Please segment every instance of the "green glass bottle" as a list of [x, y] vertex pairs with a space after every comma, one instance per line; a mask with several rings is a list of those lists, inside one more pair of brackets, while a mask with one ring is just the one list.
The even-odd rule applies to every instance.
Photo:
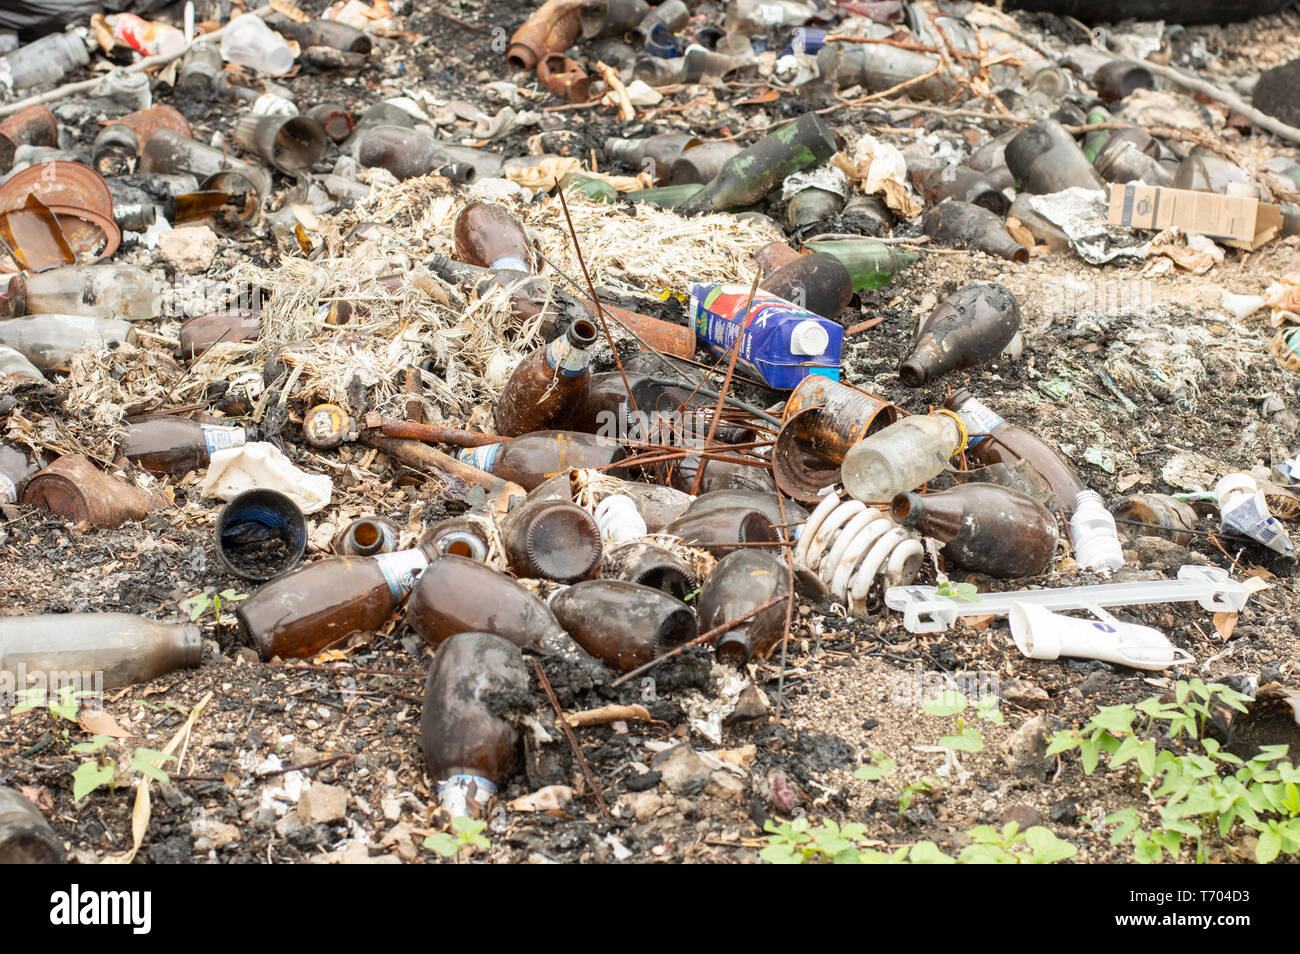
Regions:
[[916, 261], [919, 256], [915, 253], [910, 252], [868, 239], [849, 239], [815, 242], [804, 246], [809, 251], [833, 255], [849, 270], [855, 292], [878, 289], [891, 284], [899, 272]]
[[674, 209], [681, 205], [705, 187], [697, 183], [680, 184], [632, 191], [624, 194], [624, 198], [634, 203], [649, 203], [663, 208]]
[[791, 174], [817, 166], [831, 157], [837, 149], [834, 134], [817, 113], [809, 112], [745, 149], [725, 162], [717, 176], [679, 208], [684, 214], [692, 214], [741, 208], [755, 204], [774, 190]]
[[[1093, 130], [1086, 133], [1082, 147], [1084, 154], [1090, 162], [1095, 161], [1097, 155], [1111, 136], [1112, 130]], [[1113, 117], [1105, 108], [1098, 106], [1089, 111], [1086, 118], [1088, 124], [1096, 124], [1110, 122]]]

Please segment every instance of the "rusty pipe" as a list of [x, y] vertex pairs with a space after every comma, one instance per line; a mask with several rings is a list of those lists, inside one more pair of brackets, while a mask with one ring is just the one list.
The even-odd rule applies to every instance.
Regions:
[[550, 53], [564, 51], [576, 41], [581, 28], [580, 13], [585, 0], [547, 0], [542, 6], [535, 10], [511, 38], [507, 51], [507, 62], [510, 67], [517, 70], [531, 70]]
[[365, 418], [365, 426], [372, 430], [378, 430], [386, 437], [406, 439], [429, 443], [446, 444], [459, 447], [474, 447], [500, 443], [504, 439], [498, 436], [438, 425], [428, 425], [412, 421], [405, 421], [384, 417], [371, 411]]
[[[696, 348], [696, 334], [691, 328], [601, 302], [600, 307], [606, 315], [615, 319], [631, 331], [655, 351], [682, 358], [693, 358]], [[595, 314], [595, 305], [590, 299], [582, 298], [583, 303]]]

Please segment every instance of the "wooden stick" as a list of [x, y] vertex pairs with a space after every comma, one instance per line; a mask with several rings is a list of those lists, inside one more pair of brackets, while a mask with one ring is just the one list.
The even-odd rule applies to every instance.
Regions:
[[677, 655], [689, 648], [713, 639], [737, 625], [746, 621], [782, 601], [788, 601], [792, 595], [791, 591], [771, 599], [714, 628], [709, 630], [617, 678], [610, 683], [610, 688], [615, 688], [648, 671], [664, 661]]
[[1249, 105], [1234, 93], [1210, 82], [1189, 75], [1178, 69], [1147, 61], [1124, 57], [1116, 57], [1124, 62], [1143, 67], [1155, 74], [1178, 84], [1185, 88], [1199, 92], [1230, 108], [1257, 126], [1289, 141], [1300, 143], [1300, 128], [1289, 125]]
[[564, 732], [588, 785], [592, 790], [602, 814], [607, 818], [611, 817], [600, 787], [587, 761], [579, 743], [564, 715], [549, 680], [537, 659], [531, 658], [539, 683], [544, 690], [557, 715], [561, 727]]
[[646, 708], [638, 704], [626, 705], [611, 704], [595, 709], [591, 709], [564, 715], [563, 720], [571, 727], [578, 727], [610, 723], [616, 721], [654, 721]]

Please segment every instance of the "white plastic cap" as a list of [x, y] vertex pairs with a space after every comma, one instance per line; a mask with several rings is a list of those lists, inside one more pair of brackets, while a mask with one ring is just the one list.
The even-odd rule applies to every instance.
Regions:
[[815, 356], [824, 354], [829, 346], [830, 336], [826, 329], [817, 321], [810, 319], [806, 319], [796, 324], [792, 329], [790, 347], [791, 353], [796, 355]]
[[1221, 507], [1228, 505], [1228, 500], [1237, 493], [1244, 491], [1252, 494], [1257, 488], [1257, 483], [1251, 475], [1243, 473], [1233, 473], [1221, 478], [1215, 485], [1214, 492], [1219, 501]]

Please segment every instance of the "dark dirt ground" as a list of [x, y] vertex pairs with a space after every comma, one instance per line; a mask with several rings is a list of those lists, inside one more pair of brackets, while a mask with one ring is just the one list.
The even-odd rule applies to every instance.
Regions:
[[[559, 703], [568, 712], [614, 701], [646, 703], [655, 721], [583, 728], [575, 731], [612, 813], [599, 811], [552, 719], [544, 722], [558, 741], [525, 749], [525, 766], [504, 790], [488, 831], [492, 847], [473, 858], [495, 862], [757, 862], [764, 819], [795, 814], [865, 823], [875, 844], [896, 846], [927, 838], [957, 850], [971, 825], [1010, 819], [1046, 825], [1079, 847], [1078, 862], [1129, 860], [1096, 823], [1117, 806], [1134, 803], [1132, 775], [1084, 778], [1076, 760], [1042, 760], [1025, 741], [1026, 729], [1080, 725], [1098, 706], [1135, 701], [1170, 689], [1171, 678], [1092, 662], [1025, 660], [1012, 645], [1005, 621], [916, 637], [888, 614], [848, 621], [807, 602], [798, 609], [783, 680], [776, 659], [755, 666], [754, 682], [767, 695], [745, 721], [730, 721], [717, 743], [691, 731], [686, 708], [713, 695], [710, 658], [701, 650], [655, 672], [654, 686], [594, 687], [550, 666]], [[884, 322], [846, 342], [846, 378], [917, 413], [940, 403], [947, 388], [965, 385], [1009, 420], [1045, 436], [1078, 462], [1091, 447], [1113, 462], [1113, 472], [1082, 464], [1087, 483], [1110, 501], [1126, 492], [1177, 490], [1163, 474], [1176, 457], [1208, 476], [1277, 462], [1295, 452], [1299, 382], [1267, 353], [1271, 331], [1259, 317], [1236, 323], [1217, 308], [1220, 290], [1255, 293], [1300, 263], [1296, 238], [1250, 254], [1232, 251], [1209, 275], [1157, 275], [1139, 304], [1060, 315], [1059, 299], [1101, 283], [1139, 280], [1137, 267], [1091, 268], [1070, 255], [1042, 255], [1021, 266], [974, 253], [935, 251], [842, 318], [846, 325], [884, 314]], [[438, 861], [418, 843], [440, 826], [419, 746], [420, 692], [432, 652], [398, 624], [381, 634], [358, 635], [312, 667], [261, 663], [227, 617], [218, 626], [207, 616], [202, 666], [107, 694], [107, 710], [130, 736], [119, 745], [162, 748], [209, 693], [170, 782], [157, 786], [139, 861], [158, 863]], [[121, 611], [180, 621], [180, 601], [202, 591], [251, 588], [223, 571], [213, 553], [211, 521], [162, 513], [115, 530], [85, 530], [43, 512], [5, 506], [0, 589], [8, 613]], [[1265, 574], [1271, 587], [1251, 599], [1227, 641], [1195, 604], [1170, 604], [1120, 615], [1159, 628], [1197, 657], [1196, 674], [1290, 681], [1297, 654], [1294, 565], [1256, 546], [1224, 553], [1204, 536], [1187, 549], [1147, 536], [1126, 543], [1131, 560], [1118, 579], [1170, 576], [1183, 563], [1201, 562]], [[503, 78], [493, 30], [511, 32], [523, 16], [513, 5], [462, 2], [448, 7], [461, 24], [420, 3], [405, 21], [419, 42], [384, 41], [372, 67], [355, 77], [301, 75], [286, 82], [301, 102], [340, 101], [356, 109], [416, 86], [493, 107], [481, 84]], [[1025, 355], [909, 392], [895, 376], [917, 313], [970, 279], [997, 279], [1019, 295], [1025, 318]], [[130, 848], [132, 795], [125, 789], [72, 803], [72, 773], [81, 760], [40, 713], [0, 722], [0, 783], [43, 789], [47, 817], [79, 862], [94, 863]], [[995, 672], [1004, 687], [1005, 727], [982, 726], [986, 747], [899, 820], [896, 792], [908, 782], [942, 773], [943, 756], [931, 749], [948, 725], [890, 697], [917, 665], [925, 672]], [[372, 509], [413, 530], [443, 510], [446, 497], [361, 448], [337, 451], [341, 509], [321, 515], [335, 519]], [[1231, 73], [1294, 29], [1294, 20], [1268, 18], [1241, 26], [1190, 29]], [[765, 106], [688, 110], [680, 114], [699, 133], [726, 135], [822, 105], [821, 94], [799, 94]], [[306, 779], [345, 792], [345, 816], [315, 823], [299, 820], [293, 804]], [[611, 134], [636, 135], [601, 109], [560, 113], [582, 153]], [[571, 785], [579, 796], [561, 810], [525, 812], [507, 804], [551, 783]], [[203, 137], [228, 126], [227, 106], [178, 102]], [[275, 259], [273, 241], [224, 242], [212, 275], [239, 256]], [[898, 771], [885, 783], [853, 780], [853, 769], [878, 751], [898, 760]], [[887, 122], [881, 113], [852, 108], [833, 115], [841, 133]], [[683, 740], [722, 761], [700, 762], [683, 753], [652, 767], [656, 754]], [[1139, 348], [1146, 338], [1190, 345], [1162, 362]], [[1211, 849], [1215, 862], [1253, 858], [1248, 841]], [[1103, 367], [1136, 407], [1129, 412], [1095, 373]], [[1091, 582], [1089, 574], [1064, 570], [1032, 584]], [[970, 124], [924, 117], [896, 127], [965, 128]], [[524, 152], [523, 132], [493, 145], [509, 155]], [[1063, 400], [1042, 385], [1063, 380], [1075, 387]], [[1046, 18], [1021, 15], [1027, 32], [1053, 25]], [[175, 491], [197, 501], [193, 475]]]

